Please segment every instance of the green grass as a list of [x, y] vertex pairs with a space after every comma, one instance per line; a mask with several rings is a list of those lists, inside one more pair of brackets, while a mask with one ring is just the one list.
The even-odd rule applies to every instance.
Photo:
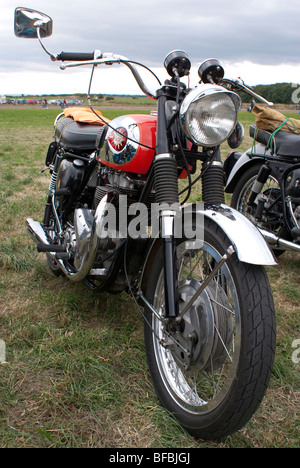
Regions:
[[[25, 221], [27, 217], [42, 218], [49, 179], [48, 172], [42, 173], [46, 150], [53, 136], [53, 121], [59, 111], [35, 109], [0, 109], [0, 304], [0, 339], [6, 342], [6, 364], [0, 364], [0, 448], [27, 447], [61, 448], [66, 447], [117, 447], [194, 448], [299, 447], [299, 364], [292, 363], [293, 341], [300, 338], [299, 301], [300, 281], [300, 257], [294, 254], [283, 254], [277, 267], [268, 269], [276, 306], [278, 335], [276, 359], [271, 383], [263, 403], [253, 419], [239, 432], [219, 443], [197, 440], [189, 436], [166, 412], [159, 404], [153, 390], [145, 359], [142, 321], [131, 298], [125, 294], [115, 295], [92, 293], [81, 284], [74, 284], [63, 278], [55, 278], [48, 269], [44, 256], [37, 253], [26, 232]], [[253, 118], [252, 114], [241, 113], [241, 120], [247, 129]], [[120, 110], [112, 109], [103, 113], [110, 118], [120, 114]], [[247, 136], [242, 150], [252, 145]], [[224, 157], [229, 149], [224, 146], [222, 150]], [[195, 199], [201, 190], [196, 189]]]

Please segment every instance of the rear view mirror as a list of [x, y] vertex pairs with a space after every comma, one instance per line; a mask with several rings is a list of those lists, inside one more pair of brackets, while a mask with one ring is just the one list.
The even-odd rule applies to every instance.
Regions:
[[52, 32], [53, 23], [50, 17], [40, 12], [26, 8], [16, 8], [15, 13], [14, 29], [16, 37], [27, 38], [44, 38], [50, 36]]

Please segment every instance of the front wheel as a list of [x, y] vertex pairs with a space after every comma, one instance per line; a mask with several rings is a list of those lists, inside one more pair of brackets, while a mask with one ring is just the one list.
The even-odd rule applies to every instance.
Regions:
[[[281, 199], [281, 191], [279, 183], [274, 176], [270, 175], [263, 186], [260, 193], [256, 198], [252, 207], [248, 206], [249, 199], [254, 185], [260, 170], [262, 164], [256, 164], [245, 171], [239, 180], [234, 190], [231, 202], [231, 206], [242, 213], [252, 221], [257, 226], [271, 231], [276, 234], [282, 226], [281, 216], [280, 216], [283, 211]], [[255, 215], [258, 205], [259, 198], [264, 204], [264, 209], [262, 213], [260, 221], [257, 220]]]
[[[254, 185], [260, 170], [262, 164], [256, 164], [247, 170], [246, 170], [239, 180], [234, 190], [230, 206], [244, 214], [255, 225], [259, 228], [265, 229], [271, 232], [276, 236], [285, 238], [288, 240], [293, 240], [284, 227], [282, 219], [283, 208], [281, 191], [279, 183], [274, 176], [270, 175], [262, 188], [260, 193], [256, 198], [253, 205], [249, 206], [248, 202]], [[259, 218], [256, 217], [259, 200], [263, 203], [263, 210]], [[278, 257], [285, 252], [283, 249], [272, 248], [276, 257]]]
[[[146, 308], [145, 315], [145, 336], [146, 350], [150, 372], [158, 397], [165, 408], [170, 411], [185, 429], [194, 436], [206, 439], [218, 439], [236, 431], [248, 421], [256, 410], [264, 395], [269, 381], [275, 353], [275, 318], [273, 301], [269, 283], [263, 267], [246, 264], [239, 261], [235, 254], [225, 263], [184, 316], [180, 328], [176, 330], [164, 319], [164, 280], [162, 251], [159, 251], [154, 261], [147, 288], [147, 298], [159, 313], [161, 320]], [[222, 257], [231, 243], [223, 232], [213, 221], [205, 220], [205, 241], [200, 248], [198, 242], [184, 239], [179, 240], [177, 248], [178, 266], [178, 284], [181, 310]]]

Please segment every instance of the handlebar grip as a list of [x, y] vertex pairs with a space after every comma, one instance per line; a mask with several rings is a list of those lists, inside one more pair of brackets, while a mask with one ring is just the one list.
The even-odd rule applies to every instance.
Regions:
[[90, 53], [74, 52], [61, 52], [56, 58], [57, 60], [64, 61], [83, 61], [94, 60], [94, 52]]

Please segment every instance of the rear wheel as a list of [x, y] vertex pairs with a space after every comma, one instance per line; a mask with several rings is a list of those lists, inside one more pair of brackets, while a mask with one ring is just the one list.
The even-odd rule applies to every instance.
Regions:
[[[274, 307], [269, 283], [263, 267], [241, 263], [234, 254], [222, 267], [183, 317], [180, 330], [174, 331], [167, 322], [160, 320], [147, 309], [145, 324], [145, 335], [146, 349], [150, 371], [156, 391], [161, 402], [177, 419], [185, 429], [195, 436], [207, 439], [217, 439], [234, 432], [240, 428], [250, 419], [264, 396], [270, 376], [275, 352], [275, 328]], [[181, 310], [189, 300], [218, 262], [230, 244], [223, 231], [211, 221], [205, 220], [205, 241], [201, 247], [194, 241], [180, 240], [177, 247], [178, 265], [178, 282]], [[154, 261], [147, 289], [147, 297], [164, 320], [164, 281], [162, 252], [159, 251]]]

